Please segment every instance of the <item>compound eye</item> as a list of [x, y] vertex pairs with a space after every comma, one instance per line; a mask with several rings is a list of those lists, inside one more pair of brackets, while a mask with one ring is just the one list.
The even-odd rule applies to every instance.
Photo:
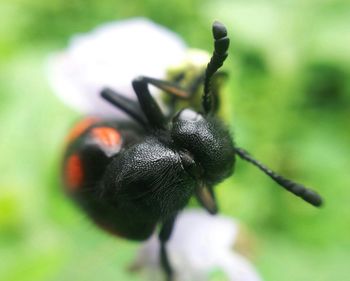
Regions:
[[190, 109], [183, 109], [175, 116], [174, 121], [198, 121], [203, 119], [203, 116], [200, 114]]
[[187, 172], [196, 180], [200, 179], [201, 177], [201, 170], [199, 166], [197, 165], [189, 151], [185, 150], [184, 151], [180, 151], [179, 153], [181, 160], [182, 164]]

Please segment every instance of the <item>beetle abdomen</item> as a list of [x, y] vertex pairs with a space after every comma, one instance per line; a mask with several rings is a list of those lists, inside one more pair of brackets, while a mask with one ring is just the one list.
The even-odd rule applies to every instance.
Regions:
[[131, 222], [129, 215], [117, 204], [112, 204], [106, 195], [104, 195], [103, 178], [108, 166], [122, 150], [139, 141], [143, 136], [143, 132], [134, 124], [130, 122], [124, 123], [116, 121], [108, 122], [89, 117], [79, 122], [73, 129], [69, 135], [68, 140], [69, 141], [63, 167], [63, 178], [66, 192], [85, 212], [99, 227], [114, 235], [136, 240], [143, 240], [149, 237], [153, 231], [156, 224], [152, 221], [137, 220], [135, 217]]
[[87, 118], [79, 122], [72, 130], [68, 137], [69, 142], [64, 162], [63, 178], [66, 188], [69, 193], [78, 193], [84, 189], [91, 183], [96, 183], [103, 175], [105, 167], [109, 163], [113, 156], [117, 155], [121, 149], [123, 144], [123, 139], [120, 131], [114, 126], [109, 125], [92, 118]]

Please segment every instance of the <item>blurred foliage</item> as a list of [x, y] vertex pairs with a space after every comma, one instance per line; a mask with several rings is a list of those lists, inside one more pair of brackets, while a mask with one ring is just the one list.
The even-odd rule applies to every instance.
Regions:
[[99, 24], [109, 21], [144, 15], [182, 35], [190, 46], [211, 50], [209, 27], [214, 18], [221, 19], [228, 27], [232, 43], [230, 58], [225, 66], [231, 76], [225, 98], [229, 101], [224, 108], [227, 118], [234, 129], [236, 141], [276, 170], [287, 176], [314, 187], [324, 196], [326, 203], [322, 210], [316, 210], [278, 188], [275, 184], [251, 166], [238, 161], [236, 175], [218, 188], [222, 212], [238, 218], [253, 229], [258, 241], [256, 264], [266, 280], [346, 280], [350, 274], [348, 265], [350, 248], [349, 234], [350, 216], [349, 200], [350, 132], [350, 52], [350, 3], [344, 0], [278, 1], [205, 1], [201, 0], [167, 1], [152, 0], [140, 1], [100, 0], [45, 1], [41, 0], [0, 0], [0, 99], [0, 123], [2, 127], [0, 142], [0, 280], [139, 280], [124, 270], [134, 255], [137, 244], [112, 238], [93, 227], [60, 192], [59, 169], [65, 134], [78, 115], [61, 104], [49, 90], [45, 75], [45, 61], [49, 53], [65, 46], [71, 35], [89, 30]]

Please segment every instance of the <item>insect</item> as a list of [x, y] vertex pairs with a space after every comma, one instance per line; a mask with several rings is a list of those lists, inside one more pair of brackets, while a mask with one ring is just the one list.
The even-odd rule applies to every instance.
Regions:
[[[219, 105], [219, 97], [213, 83], [215, 76], [228, 55], [229, 40], [225, 26], [215, 21], [212, 27], [214, 42], [214, 51], [203, 75], [190, 87], [185, 89], [176, 82], [165, 81], [143, 76], [133, 79], [132, 85], [137, 97], [137, 102], [111, 89], [102, 90], [101, 97], [130, 116], [130, 120], [112, 120], [89, 118], [78, 124], [69, 136], [70, 142], [67, 148], [63, 168], [63, 173], [66, 191], [96, 224], [112, 234], [132, 240], [144, 240], [150, 237], [159, 224], [160, 262], [168, 280], [173, 280], [173, 270], [169, 261], [166, 249], [166, 243], [170, 237], [177, 215], [187, 204], [192, 196], [196, 197], [201, 205], [211, 214], [217, 213], [218, 209], [214, 189], [216, 185], [233, 174], [236, 156], [254, 165], [284, 188], [314, 206], [320, 206], [323, 200], [317, 193], [274, 172], [256, 160], [245, 150], [236, 146], [226, 126], [216, 115]], [[191, 108], [185, 108], [176, 112], [172, 110], [165, 115], [149, 91], [150, 84], [168, 93], [174, 100], [172, 104], [174, 109], [177, 100], [189, 99], [201, 84], [204, 84], [201, 105], [203, 110], [197, 111]]]

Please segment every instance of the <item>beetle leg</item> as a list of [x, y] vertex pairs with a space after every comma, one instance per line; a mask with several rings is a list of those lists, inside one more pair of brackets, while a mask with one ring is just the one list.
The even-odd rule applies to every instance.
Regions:
[[166, 129], [166, 125], [167, 121], [166, 118], [155, 100], [152, 96], [148, 88], [148, 83], [144, 79], [144, 77], [138, 77], [132, 81], [132, 85], [137, 97], [142, 110], [146, 117], [148, 121], [150, 126], [154, 129]]
[[164, 91], [165, 93], [170, 94], [170, 98], [167, 104], [169, 108], [168, 116], [172, 116], [175, 114], [176, 106], [178, 99], [190, 99], [193, 95], [193, 91], [192, 93], [191, 88], [187, 89], [181, 88], [179, 85], [179, 83], [183, 77], [181, 74], [175, 81], [171, 81], [171, 82], [163, 80], [159, 80], [154, 78], [148, 77], [143, 76], [144, 81]]
[[149, 84], [154, 86], [157, 88], [162, 90], [167, 93], [171, 95], [170, 100], [168, 105], [169, 109], [169, 116], [173, 116], [175, 109], [177, 100], [180, 99], [187, 99], [191, 98], [192, 94], [188, 88], [188, 90], [180, 87], [177, 81], [173, 82], [162, 80], [144, 76], [141, 76], [136, 79], [146, 83], [144, 84]]
[[142, 111], [139, 104], [135, 101], [126, 97], [123, 95], [111, 89], [107, 88], [106, 88], [102, 90], [101, 95], [103, 98], [129, 115], [129, 116], [133, 118], [139, 123], [144, 126], [148, 125], [147, 124], [147, 120]]
[[164, 91], [169, 94], [174, 96], [178, 98], [186, 99], [190, 97], [190, 93], [185, 89], [181, 88], [176, 82], [173, 82], [162, 80], [157, 79], [149, 77], [142, 76], [138, 78], [145, 82], [145, 83], [150, 84]]
[[164, 222], [162, 226], [159, 234], [160, 246], [160, 260], [161, 266], [166, 275], [166, 280], [168, 281], [172, 281], [174, 273], [169, 260], [168, 255], [166, 248], [166, 243], [169, 239], [172, 233], [175, 221], [176, 221], [176, 215], [172, 215], [168, 220]]

